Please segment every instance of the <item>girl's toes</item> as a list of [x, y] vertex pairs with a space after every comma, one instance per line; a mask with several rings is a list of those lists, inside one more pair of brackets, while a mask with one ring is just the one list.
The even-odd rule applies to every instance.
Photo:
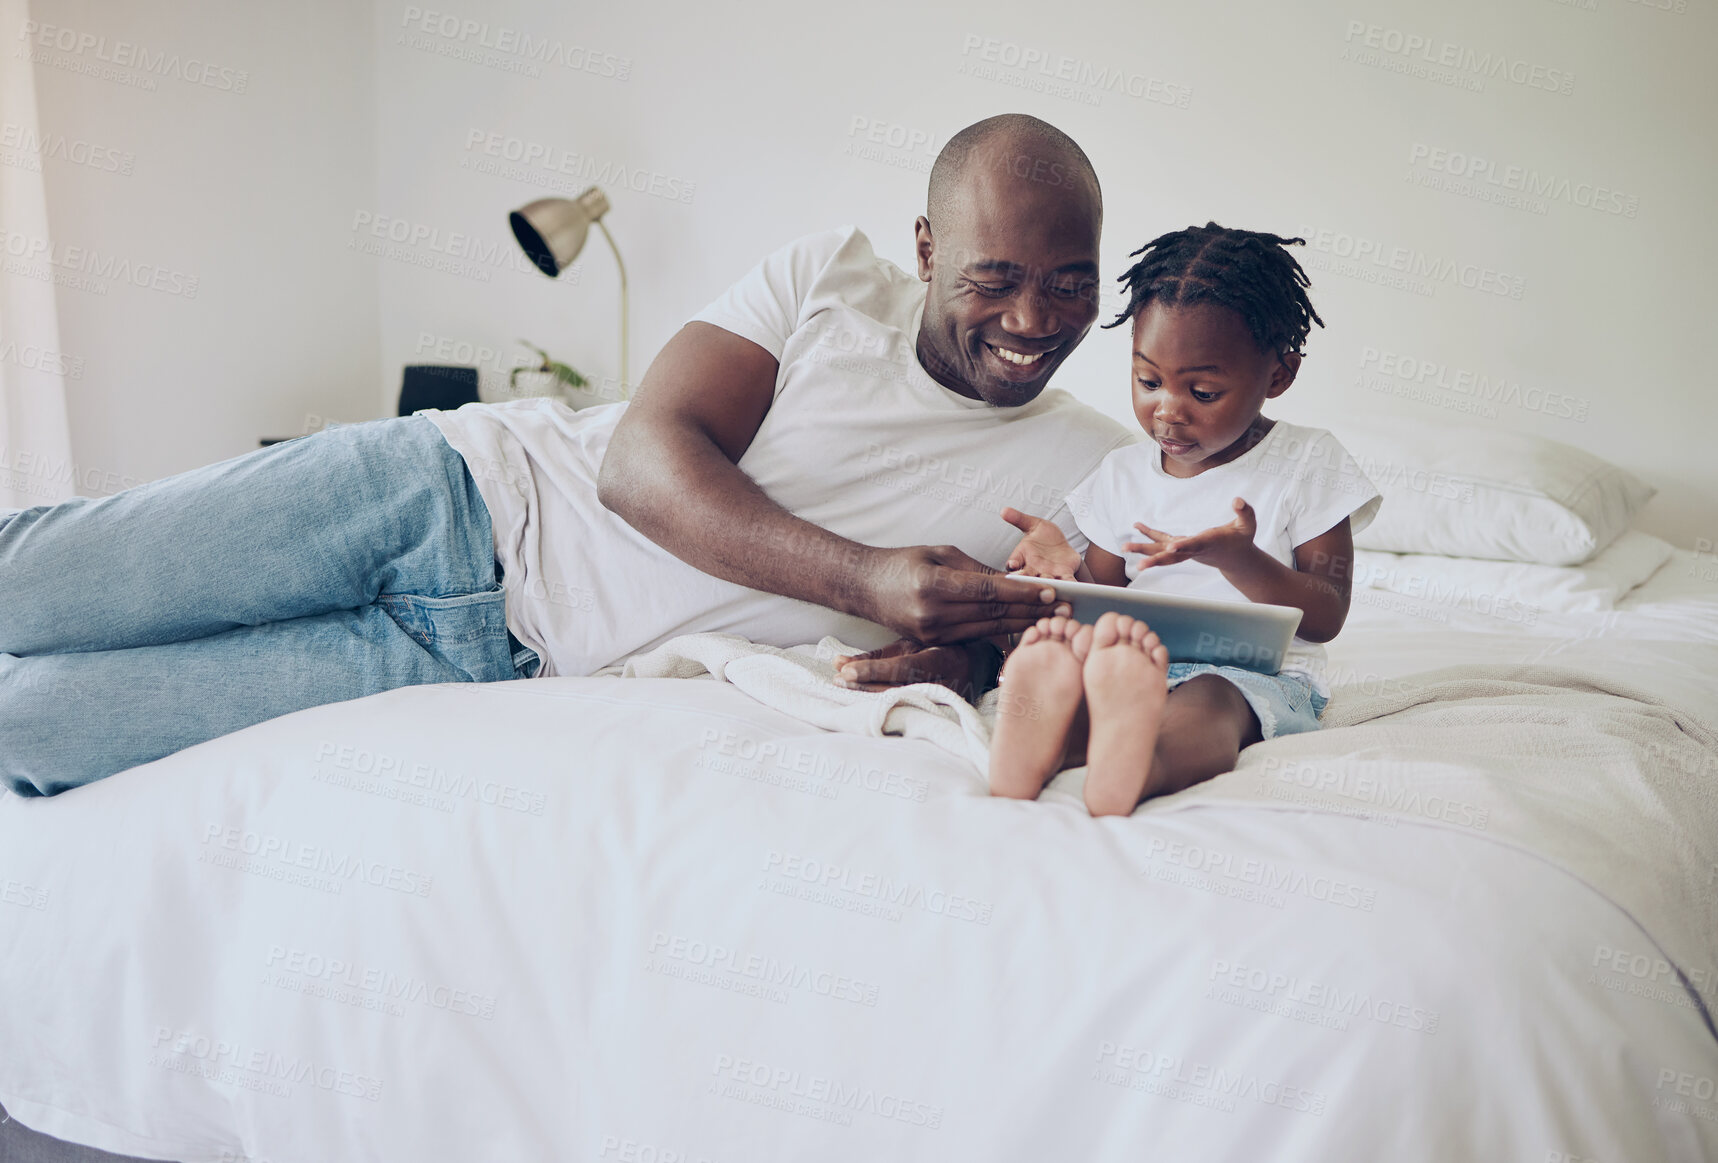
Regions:
[[1069, 643], [1072, 652], [1077, 660], [1083, 665], [1091, 650], [1093, 637], [1093, 626], [1085, 624], [1079, 624]]
[[1094, 626], [1091, 645], [1093, 649], [1103, 649], [1114, 645], [1118, 638], [1118, 624], [1119, 616], [1113, 611], [1105, 611]]
[[1137, 646], [1143, 651], [1149, 654], [1160, 644], [1160, 639], [1155, 633], [1148, 630], [1135, 640]]
[[1044, 619], [1039, 624], [1029, 627], [1023, 632], [1018, 646], [1024, 646], [1032, 644], [1040, 640], [1043, 636], [1041, 629]]
[[1170, 656], [1167, 648], [1160, 643], [1156, 643], [1149, 651], [1149, 655], [1154, 665], [1166, 671], [1170, 663]]

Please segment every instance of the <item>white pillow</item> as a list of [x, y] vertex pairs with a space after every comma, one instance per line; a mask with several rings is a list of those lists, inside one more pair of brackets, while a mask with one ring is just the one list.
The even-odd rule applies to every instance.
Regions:
[[1567, 567], [1414, 554], [1403, 555], [1361, 550], [1355, 551], [1354, 586], [1383, 590], [1436, 604], [1471, 609], [1479, 613], [1590, 613], [1611, 610], [1618, 599], [1649, 579], [1674, 553], [1672, 544], [1639, 530], [1628, 530], [1585, 564]]
[[1343, 421], [1335, 433], [1382, 492], [1384, 500], [1376, 520], [1354, 540], [1357, 547], [1399, 553], [1430, 554], [1565, 566], [1583, 562], [1612, 542], [1657, 489], [1627, 471], [1588, 452], [1545, 438], [1487, 427], [1458, 426], [1417, 417], [1412, 419]]

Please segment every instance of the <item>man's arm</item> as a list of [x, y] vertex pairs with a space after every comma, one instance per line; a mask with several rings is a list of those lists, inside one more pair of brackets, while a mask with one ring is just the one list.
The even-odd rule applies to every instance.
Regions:
[[1002, 575], [949, 545], [880, 549], [842, 538], [777, 506], [736, 464], [755, 436], [773, 400], [778, 364], [765, 348], [721, 328], [695, 320], [673, 337], [652, 363], [611, 439], [599, 476], [600, 502], [670, 553], [705, 572], [745, 586], [811, 602], [888, 626], [905, 639], [932, 645], [1021, 631], [1052, 607], [1054, 591]]

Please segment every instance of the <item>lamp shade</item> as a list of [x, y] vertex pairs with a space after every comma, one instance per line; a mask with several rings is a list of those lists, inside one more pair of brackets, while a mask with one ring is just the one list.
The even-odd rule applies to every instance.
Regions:
[[532, 263], [550, 278], [558, 276], [581, 252], [591, 225], [608, 211], [609, 203], [601, 188], [592, 186], [573, 199], [557, 198], [540, 199], [510, 213], [509, 223], [518, 242]]

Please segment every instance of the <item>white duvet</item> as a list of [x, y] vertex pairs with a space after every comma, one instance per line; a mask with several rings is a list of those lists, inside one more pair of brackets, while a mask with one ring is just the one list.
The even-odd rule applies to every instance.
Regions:
[[[1240, 772], [1121, 820], [1091, 820], [1065, 785], [1033, 804], [988, 799], [975, 765], [930, 740], [819, 731], [722, 681], [599, 678], [411, 689], [289, 716], [54, 799], [0, 798], [0, 1100], [18, 1120], [56, 1136], [134, 1155], [185, 1160], [1000, 1160], [1696, 1160], [1718, 1157], [1718, 1046], [1698, 995], [1713, 996], [1713, 814], [1714, 753], [1702, 732], [1718, 721], [1715, 648], [1361, 627], [1336, 643], [1339, 729], [1254, 749]], [[1259, 779], [1329, 761], [1394, 764], [1389, 778], [1448, 789], [1498, 777], [1494, 744], [1450, 755], [1466, 712], [1478, 730], [1498, 718], [1444, 707], [1444, 752], [1421, 756], [1402, 740], [1404, 675], [1449, 663], [1555, 662], [1567, 673], [1687, 674], [1653, 688], [1669, 711], [1611, 710], [1685, 722], [1676, 778], [1691, 780], [1658, 849], [1641, 853], [1639, 788], [1661, 784], [1599, 733], [1562, 723], [1569, 750], [1520, 797], [1428, 813]], [[1572, 802], [1621, 788], [1639, 811], [1606, 834], [1601, 813], [1533, 808], [1560, 771]], [[1596, 825], [1591, 853], [1544, 851], [1572, 817]], [[1460, 673], [1451, 703], [1487, 697]]]

